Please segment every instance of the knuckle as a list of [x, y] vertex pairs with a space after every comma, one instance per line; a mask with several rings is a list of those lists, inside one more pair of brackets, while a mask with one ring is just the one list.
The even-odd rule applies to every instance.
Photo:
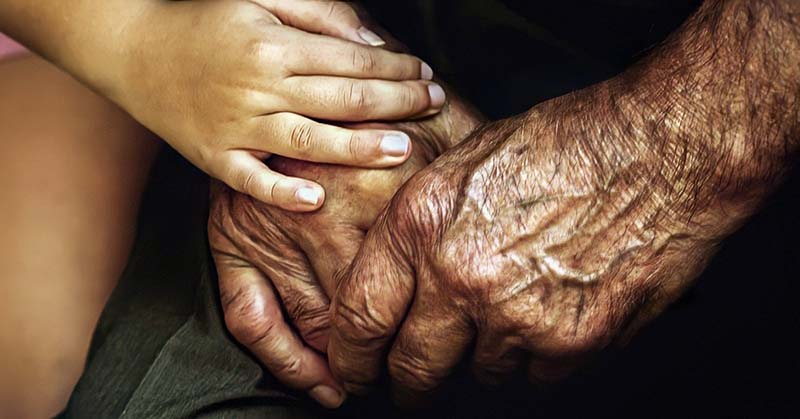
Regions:
[[273, 40], [269, 41], [260, 38], [256, 38], [248, 41], [245, 45], [244, 52], [244, 56], [248, 58], [253, 62], [260, 63], [280, 61], [281, 60], [275, 60], [276, 57], [282, 57], [287, 50], [282, 44]]
[[241, 187], [241, 191], [245, 193], [255, 195], [257, 191], [258, 185], [258, 171], [254, 169], [250, 169], [245, 171], [241, 177], [241, 182], [240, 180]]
[[389, 373], [393, 381], [397, 382], [410, 389], [421, 392], [429, 392], [433, 391], [438, 387], [442, 377], [434, 372], [423, 362], [419, 360], [415, 357], [405, 352], [400, 352], [391, 356], [389, 360], [388, 367]]
[[406, 74], [404, 74], [404, 78], [421, 78], [422, 74], [421, 75], [422, 63], [418, 58], [407, 54], [403, 54], [402, 57], [403, 61], [407, 64], [403, 67]]
[[318, 349], [323, 343], [327, 341], [329, 334], [329, 324], [328, 320], [323, 322], [308, 323], [297, 325], [302, 339], [308, 344]]
[[303, 373], [303, 363], [301, 359], [297, 356], [292, 356], [283, 362], [278, 366], [274, 372], [277, 376], [282, 377], [300, 377]]
[[410, 86], [401, 90], [398, 99], [403, 107], [410, 112], [415, 112], [423, 109], [425, 105], [424, 100], [427, 95], [422, 93], [419, 88], [411, 87]]
[[578, 334], [575, 338], [569, 340], [567, 347], [568, 351], [572, 354], [579, 355], [589, 354], [601, 350], [607, 346], [611, 335], [609, 328], [605, 327], [599, 327], [590, 329], [583, 333]]
[[312, 151], [314, 146], [314, 131], [311, 125], [306, 123], [299, 123], [301, 124], [296, 124], [291, 128], [290, 135], [290, 141], [292, 149], [302, 158], [308, 157]]
[[377, 66], [377, 62], [375, 57], [369, 50], [362, 48], [353, 48], [352, 57], [352, 64], [354, 68], [358, 71], [363, 73], [370, 74], [376, 70]]
[[559, 337], [555, 342], [555, 347], [550, 351], [554, 355], [562, 358], [583, 357], [600, 351], [607, 347], [613, 338], [613, 334], [614, 329], [605, 316], [597, 316], [576, 325], [570, 322], [564, 322], [562, 329], [558, 331]]
[[328, 305], [322, 302], [318, 302], [314, 299], [309, 297], [304, 297], [297, 300], [297, 303], [288, 308], [290, 316], [301, 335], [306, 342], [317, 342], [327, 336], [330, 325], [329, 312]]
[[231, 293], [220, 291], [225, 317], [225, 324], [232, 335], [241, 343], [247, 346], [255, 345], [265, 340], [273, 331], [277, 320], [274, 313], [265, 312], [256, 295], [247, 289], [240, 287]]
[[367, 139], [363, 137], [357, 132], [353, 131], [350, 135], [347, 141], [347, 154], [350, 160], [357, 162], [367, 160], [371, 153]]
[[401, 232], [417, 234], [423, 237], [429, 237], [440, 232], [438, 226], [442, 225], [450, 211], [452, 204], [450, 197], [445, 188], [447, 184], [438, 181], [438, 175], [433, 172], [426, 172], [412, 178], [395, 197], [392, 203], [394, 222]]
[[353, 343], [366, 345], [371, 342], [378, 346], [378, 344], [390, 338], [393, 334], [392, 328], [386, 320], [373, 309], [362, 310], [356, 309], [344, 303], [340, 303], [335, 305], [332, 322], [335, 329], [340, 331], [342, 336]]
[[341, 95], [343, 108], [349, 108], [356, 118], [363, 118], [368, 115], [370, 107], [370, 99], [366, 88], [363, 83], [351, 82]]

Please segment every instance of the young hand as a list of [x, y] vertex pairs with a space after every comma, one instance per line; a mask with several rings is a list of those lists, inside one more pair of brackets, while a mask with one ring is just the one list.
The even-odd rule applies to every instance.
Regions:
[[445, 92], [432, 81], [432, 69], [415, 57], [373, 47], [383, 42], [375, 34], [363, 28], [355, 12], [343, 2], [302, 0], [286, 1], [229, 1], [203, 2], [167, 2], [150, 12], [155, 27], [143, 36], [128, 65], [123, 88], [110, 93], [113, 98], [146, 126], [162, 137], [198, 167], [232, 187], [259, 200], [292, 211], [318, 210], [324, 199], [324, 189], [315, 182], [283, 175], [268, 168], [264, 161], [272, 154], [307, 161], [381, 169], [403, 163], [411, 154], [410, 138], [402, 131], [381, 129], [347, 129], [323, 122], [407, 119], [436, 113], [445, 103]]

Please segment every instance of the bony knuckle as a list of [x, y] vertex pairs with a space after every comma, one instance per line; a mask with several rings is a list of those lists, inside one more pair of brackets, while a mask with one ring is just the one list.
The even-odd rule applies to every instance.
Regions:
[[235, 291], [231, 294], [226, 294], [221, 291], [221, 295], [225, 316], [225, 323], [229, 331], [238, 341], [247, 346], [255, 345], [264, 340], [271, 334], [274, 329], [276, 320], [274, 316], [261, 310], [261, 305], [257, 303], [258, 299], [253, 293], [242, 288]]
[[614, 332], [609, 323], [602, 319], [596, 319], [583, 322], [577, 325], [571, 324], [565, 326], [565, 330], [559, 332], [560, 338], [556, 340], [556, 344], [552, 351], [556, 355], [563, 357], [584, 357], [600, 351], [607, 347], [612, 340]]
[[327, 336], [330, 326], [329, 312], [327, 304], [317, 303], [310, 298], [302, 298], [299, 303], [291, 306], [289, 314], [300, 333], [306, 342], [317, 342], [321, 339]]
[[401, 232], [417, 234], [423, 234], [425, 238], [435, 233], [442, 220], [442, 216], [448, 212], [449, 202], [440, 190], [435, 189], [437, 183], [433, 181], [431, 176], [419, 175], [411, 179], [395, 197], [392, 207], [395, 224]]
[[341, 332], [342, 336], [354, 343], [378, 342], [383, 341], [391, 337], [392, 332], [391, 328], [385, 320], [382, 320], [382, 316], [376, 314], [374, 310], [361, 310], [353, 308], [346, 304], [340, 303], [335, 305], [332, 319], [333, 327], [337, 330]]
[[388, 368], [392, 380], [410, 389], [421, 392], [430, 392], [435, 390], [441, 381], [441, 377], [430, 369], [424, 362], [409, 354], [402, 353], [390, 357]]

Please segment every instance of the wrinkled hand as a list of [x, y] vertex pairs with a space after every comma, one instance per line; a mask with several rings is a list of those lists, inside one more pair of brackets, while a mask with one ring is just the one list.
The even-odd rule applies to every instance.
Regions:
[[408, 159], [408, 138], [404, 133], [384, 127], [372, 129], [349, 129], [318, 121], [360, 122], [378, 120], [401, 120], [437, 113], [445, 103], [444, 91], [431, 81], [433, 70], [417, 58], [371, 46], [382, 44], [377, 35], [365, 29], [355, 11], [344, 2], [324, 0], [229, 0], [205, 1], [158, 2], [149, 12], [147, 31], [137, 30], [138, 37], [121, 84], [108, 92], [127, 111], [169, 143], [202, 170], [240, 191], [270, 204], [297, 211], [313, 211], [322, 205], [325, 191], [316, 183], [270, 170], [262, 161], [273, 154], [300, 160], [374, 168], [393, 167]]
[[292, 388], [306, 391], [324, 406], [335, 407], [342, 403], [345, 392], [332, 376], [322, 353], [326, 351], [329, 320], [329, 298], [335, 289], [334, 276], [349, 265], [376, 217], [404, 182], [454, 143], [464, 138], [479, 122], [479, 117], [456, 98], [439, 116], [416, 123], [397, 124], [392, 127], [409, 133], [414, 144], [410, 159], [402, 166], [388, 170], [371, 170], [316, 164], [281, 158], [270, 159], [270, 165], [283, 174], [306, 177], [320, 183], [329, 191], [329, 197], [321, 210], [311, 213], [290, 213], [264, 204], [219, 184], [213, 186], [209, 237], [217, 268], [226, 324], [235, 338], [252, 351], [277, 378]]
[[351, 268], [344, 275], [332, 304], [333, 322], [328, 352], [331, 369], [350, 392], [365, 392], [379, 378], [387, 363], [395, 396], [401, 404], [423, 402], [470, 352], [473, 371], [482, 381], [495, 382], [523, 369], [535, 381], [558, 380], [600, 350], [619, 341], [669, 304], [700, 274], [718, 242], [741, 218], [735, 206], [712, 205], [703, 192], [692, 185], [703, 183], [674, 173], [708, 173], [693, 169], [704, 163], [687, 151], [673, 160], [655, 144], [679, 144], [642, 136], [632, 116], [642, 114], [638, 108], [608, 98], [609, 87], [602, 86], [545, 103], [524, 116], [487, 125], [411, 179], [395, 197], [369, 233]]

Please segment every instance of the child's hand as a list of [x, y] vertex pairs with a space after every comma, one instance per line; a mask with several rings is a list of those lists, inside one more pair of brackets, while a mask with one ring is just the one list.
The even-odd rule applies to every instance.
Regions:
[[419, 59], [373, 47], [383, 44], [379, 37], [363, 27], [354, 11], [343, 2], [312, 0], [223, 0], [215, 1], [163, 2], [148, 19], [156, 24], [139, 37], [122, 88], [108, 93], [137, 119], [159, 135], [200, 168], [233, 188], [262, 201], [291, 211], [311, 211], [321, 207], [325, 192], [317, 183], [278, 174], [262, 163], [271, 154], [309, 161], [373, 168], [391, 167], [408, 159], [411, 147], [407, 134], [397, 131], [347, 129], [314, 120], [344, 121], [393, 120], [424, 116], [438, 112], [446, 101], [444, 91], [431, 81], [434, 72]]

